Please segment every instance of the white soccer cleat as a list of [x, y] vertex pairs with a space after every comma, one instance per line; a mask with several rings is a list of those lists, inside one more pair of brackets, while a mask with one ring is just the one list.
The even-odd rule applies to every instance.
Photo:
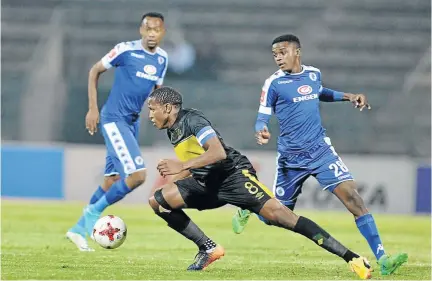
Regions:
[[76, 245], [76, 246], [80, 251], [84, 251], [88, 252], [95, 251], [94, 249], [90, 248], [85, 238], [82, 236], [80, 234], [68, 231], [66, 234], [66, 238]]

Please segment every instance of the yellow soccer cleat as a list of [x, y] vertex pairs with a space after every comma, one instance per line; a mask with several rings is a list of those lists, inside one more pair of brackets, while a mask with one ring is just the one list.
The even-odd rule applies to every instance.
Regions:
[[356, 273], [362, 280], [369, 279], [370, 279], [372, 275], [371, 276], [372, 269], [369, 263], [366, 258], [362, 257], [352, 259], [349, 263], [349, 264], [351, 271]]

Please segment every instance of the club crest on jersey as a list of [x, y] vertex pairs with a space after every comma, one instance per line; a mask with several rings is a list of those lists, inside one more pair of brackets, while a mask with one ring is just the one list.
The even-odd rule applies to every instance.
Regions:
[[309, 72], [309, 77], [312, 81], [316, 81], [317, 79], [317, 75], [315, 73], [311, 72], [310, 74]]
[[135, 163], [138, 165], [142, 165], [144, 162], [143, 158], [141, 156], [137, 156], [135, 159]]
[[313, 90], [311, 86], [307, 85], [303, 85], [301, 86], [297, 89], [297, 92], [302, 95], [307, 95], [311, 93], [312, 93]]
[[159, 64], [163, 64], [165, 60], [163, 57], [159, 56], [158, 58], [158, 62]]
[[157, 70], [155, 66], [151, 65], [145, 65], [143, 69], [144, 69], [144, 72], [150, 75], [152, 75], [156, 74]]

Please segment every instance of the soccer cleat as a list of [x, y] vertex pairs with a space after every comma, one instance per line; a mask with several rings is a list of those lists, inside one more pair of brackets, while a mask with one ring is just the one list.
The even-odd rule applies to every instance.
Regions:
[[381, 256], [381, 257], [378, 261], [380, 268], [381, 275], [390, 275], [404, 263], [408, 261], [408, 255], [405, 253], [400, 253], [393, 256], [385, 255]]
[[244, 210], [240, 208], [239, 208], [235, 214], [232, 219], [232, 226], [234, 233], [239, 234], [243, 231], [250, 217], [251, 213], [249, 210]]
[[371, 278], [371, 275], [372, 269], [369, 263], [366, 258], [362, 257], [352, 259], [349, 263], [349, 264], [351, 271], [356, 273], [362, 280], [369, 279]]
[[84, 236], [82, 233], [74, 232], [73, 229], [75, 228], [71, 228], [66, 234], [66, 238], [76, 245], [75, 246], [81, 251], [88, 252], [94, 251], [94, 249], [90, 248], [85, 238], [85, 233], [84, 231]]
[[94, 211], [91, 207], [91, 205], [88, 205], [83, 211], [83, 215], [85, 219], [85, 226], [87, 233], [91, 239], [94, 239], [93, 234], [94, 225], [95, 225], [97, 221], [100, 217], [101, 213], [99, 212]]
[[224, 256], [225, 252], [224, 248], [222, 246], [218, 245], [216, 247], [210, 250], [206, 251], [204, 251], [200, 250], [195, 257], [195, 259], [193, 263], [186, 269], [189, 271], [198, 271], [203, 270], [209, 266], [210, 264]]

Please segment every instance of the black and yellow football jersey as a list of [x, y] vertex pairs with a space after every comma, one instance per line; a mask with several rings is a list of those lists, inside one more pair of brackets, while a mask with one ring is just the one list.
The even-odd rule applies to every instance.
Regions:
[[226, 152], [227, 158], [211, 165], [195, 169], [190, 170], [194, 178], [206, 181], [212, 178], [221, 178], [237, 169], [247, 169], [253, 167], [248, 159], [238, 151], [226, 145], [221, 136], [212, 126], [209, 120], [199, 111], [195, 109], [183, 109], [179, 111], [177, 119], [173, 126], [167, 130], [167, 134], [179, 160], [184, 162], [199, 156], [205, 152], [203, 146], [208, 139], [212, 137], [217, 136], [222, 144]]

